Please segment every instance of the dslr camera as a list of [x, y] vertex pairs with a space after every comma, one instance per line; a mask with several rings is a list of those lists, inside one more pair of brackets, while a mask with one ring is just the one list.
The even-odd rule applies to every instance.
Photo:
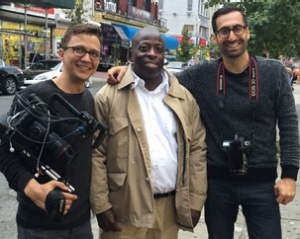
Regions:
[[227, 158], [228, 162], [229, 169], [231, 174], [235, 176], [243, 176], [247, 174], [248, 170], [248, 162], [247, 158], [249, 155], [251, 151], [252, 146], [251, 141], [248, 141], [244, 140], [244, 137], [239, 137], [236, 133], [232, 141], [223, 141], [222, 144], [222, 149], [226, 158]]

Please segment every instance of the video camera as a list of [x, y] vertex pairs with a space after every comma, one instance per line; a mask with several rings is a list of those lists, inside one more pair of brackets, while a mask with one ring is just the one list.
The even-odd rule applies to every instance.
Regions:
[[222, 149], [225, 154], [225, 156], [228, 160], [228, 164], [230, 171], [231, 174], [235, 176], [243, 176], [247, 174], [248, 170], [248, 164], [247, 157], [250, 153], [251, 149], [252, 146], [250, 141], [245, 141], [243, 137], [239, 137], [236, 133], [232, 141], [223, 141], [222, 144]]
[[[86, 112], [79, 112], [62, 97], [58, 94], [52, 94], [49, 106], [45, 103], [33, 92], [26, 100], [18, 94], [18, 104], [24, 108], [14, 115], [10, 116], [6, 114], [0, 117], [0, 138], [4, 141], [8, 141], [10, 145], [10, 152], [18, 151], [22, 157], [26, 159], [25, 163], [37, 178], [41, 174], [45, 174], [55, 180], [62, 181], [68, 186], [69, 192], [74, 192], [74, 187], [66, 180], [62, 178], [60, 174], [53, 170], [50, 166], [58, 164], [64, 168], [68, 166], [71, 161], [77, 156], [77, 153], [64, 138], [72, 134], [79, 133], [85, 139], [92, 136], [98, 131], [98, 135], [91, 148], [97, 148], [105, 137], [106, 131], [106, 127], [99, 123], [90, 115]], [[76, 130], [67, 135], [60, 135], [52, 128], [52, 123], [62, 122], [60, 121], [76, 122], [78, 126]], [[54, 104], [58, 102], [64, 106], [74, 117], [65, 118], [53, 113]]]

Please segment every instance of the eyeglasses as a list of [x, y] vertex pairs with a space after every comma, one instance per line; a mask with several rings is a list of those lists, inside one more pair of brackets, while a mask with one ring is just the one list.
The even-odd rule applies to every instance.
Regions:
[[228, 37], [231, 31], [233, 31], [236, 36], [240, 36], [241, 35], [245, 32], [246, 26], [238, 25], [233, 26], [232, 28], [226, 27], [221, 28], [220, 30], [216, 31], [219, 35], [219, 36], [223, 38]]
[[82, 57], [86, 54], [88, 53], [90, 58], [93, 60], [100, 60], [101, 55], [100, 52], [93, 50], [89, 51], [84, 48], [85, 47], [77, 46], [71, 46], [63, 48], [66, 50], [67, 49], [72, 49], [75, 56]]

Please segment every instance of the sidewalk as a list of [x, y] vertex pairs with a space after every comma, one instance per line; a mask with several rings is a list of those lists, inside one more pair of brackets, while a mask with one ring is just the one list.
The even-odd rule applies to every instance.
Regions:
[[96, 73], [91, 77], [89, 78], [93, 81], [91, 82], [106, 82], [107, 76], [107, 72], [100, 72], [96, 71]]
[[[300, 239], [300, 199], [299, 195], [300, 189], [300, 183], [298, 179], [297, 184], [297, 194], [295, 198], [292, 202], [287, 205], [280, 205], [281, 214], [282, 220], [281, 218], [282, 228], [282, 238], [287, 239]], [[208, 239], [208, 236], [204, 219], [204, 213], [202, 213], [200, 220], [198, 224], [195, 228], [194, 233], [183, 231], [179, 231], [179, 239]], [[234, 239], [248, 239], [247, 229], [244, 218], [240, 209], [238, 216], [235, 227]], [[99, 231], [97, 223], [94, 217], [92, 220], [92, 228], [94, 236], [94, 239], [98, 239], [99, 235]]]

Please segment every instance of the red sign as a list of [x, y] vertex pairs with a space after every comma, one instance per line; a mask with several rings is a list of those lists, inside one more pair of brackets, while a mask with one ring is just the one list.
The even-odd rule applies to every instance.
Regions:
[[[28, 11], [36, 12], [41, 13], [46, 13], [45, 9], [44, 8], [36, 7], [28, 7], [27, 10]], [[53, 15], [55, 14], [55, 10], [56, 9], [52, 8], [47, 10], [48, 14], [53, 14]], [[20, 8], [24, 9], [24, 7], [20, 6], [15, 6], [16, 8]]]
[[[179, 43], [180, 45], [183, 39], [183, 36], [181, 35], [171, 35], [171, 37], [177, 38], [177, 39]], [[192, 43], [194, 42], [193, 39], [189, 39], [189, 43], [193, 44]]]
[[204, 38], [200, 38], [199, 43], [199, 45], [206, 46], [206, 39]]

